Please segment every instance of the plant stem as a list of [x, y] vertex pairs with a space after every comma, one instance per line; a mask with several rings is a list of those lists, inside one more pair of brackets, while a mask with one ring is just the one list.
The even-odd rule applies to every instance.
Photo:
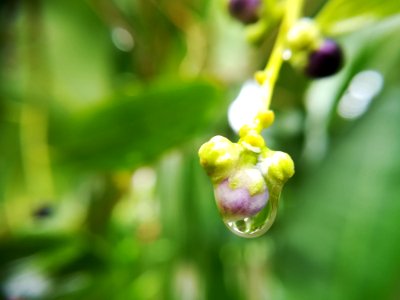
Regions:
[[293, 25], [301, 15], [304, 0], [288, 0], [286, 5], [285, 14], [279, 30], [277, 38], [269, 60], [264, 70], [256, 74], [256, 78], [260, 84], [264, 87], [265, 91], [264, 100], [265, 104], [265, 108], [268, 110], [270, 106], [274, 87], [278, 77], [281, 66], [283, 61], [282, 54], [284, 50], [286, 37], [288, 31]]
[[26, 27], [29, 46], [26, 53], [27, 57], [29, 77], [27, 83], [26, 90], [26, 97], [20, 117], [20, 137], [22, 161], [27, 188], [28, 193], [33, 202], [46, 200], [47, 201], [54, 196], [54, 189], [49, 150], [47, 142], [48, 122], [48, 97], [42, 92], [51, 90], [51, 80], [49, 79], [48, 70], [43, 55], [43, 25], [41, 16], [42, 12], [42, 1], [38, 0], [26, 1], [25, 8], [27, 12]]

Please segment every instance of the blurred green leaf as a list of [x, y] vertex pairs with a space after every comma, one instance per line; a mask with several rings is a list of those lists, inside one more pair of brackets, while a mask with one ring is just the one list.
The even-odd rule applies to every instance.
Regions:
[[131, 168], [150, 161], [167, 149], [182, 143], [208, 127], [212, 120], [215, 111], [221, 103], [218, 88], [209, 82], [188, 82], [175, 83], [170, 86], [161, 86], [149, 87], [133, 96], [121, 96], [80, 112], [57, 114], [53, 116], [50, 135], [50, 142], [56, 160], [74, 167], [102, 169]]
[[[359, 121], [347, 121], [346, 125], [335, 131], [334, 139], [330, 140], [331, 147], [324, 161], [307, 173], [297, 172], [303, 179], [296, 188], [282, 221], [284, 228], [276, 234], [279, 246], [276, 262], [279, 273], [287, 288], [287, 299], [364, 299], [398, 299], [398, 278], [400, 266], [400, 234], [396, 230], [400, 216], [399, 187], [400, 163], [398, 156], [400, 145], [398, 119], [400, 112], [400, 89], [396, 86], [399, 76], [400, 56], [397, 51], [387, 51], [392, 48], [397, 49], [398, 18], [394, 18], [371, 30], [365, 31], [348, 39], [344, 45], [357, 48], [349, 58], [352, 62], [342, 78], [330, 79], [346, 86], [353, 76], [361, 71], [372, 69], [381, 73], [385, 79], [383, 93], [373, 100], [370, 109]], [[334, 109], [343, 91], [318, 100], [323, 101], [335, 96], [335, 100], [326, 105], [332, 105], [331, 112], [322, 117], [339, 119]], [[325, 120], [331, 127], [339, 124]], [[322, 82], [317, 84], [320, 88], [327, 87]]]
[[363, 0], [329, 0], [321, 11], [317, 16], [316, 19], [319, 24], [325, 33], [332, 35], [339, 34], [356, 30], [380, 20], [391, 15], [400, 14], [400, 1], [394, 0], [383, 1], [377, 0], [371, 0], [367, 1]]
[[[111, 42], [111, 29], [93, 11], [87, 1], [42, 1], [43, 9], [42, 28], [44, 32], [42, 44], [37, 47], [44, 47], [45, 59], [42, 63], [49, 68], [51, 78], [46, 83], [46, 89], [53, 91], [57, 101], [81, 104], [85, 101], [89, 102], [109, 94], [111, 89], [110, 79], [116, 76], [113, 72], [113, 62], [111, 54], [114, 48]], [[71, 23], [71, 16], [75, 17]]]
[[[296, 176], [287, 184], [277, 222], [266, 236], [252, 241], [235, 236], [225, 228], [215, 205], [213, 187], [198, 161], [197, 150], [201, 142], [218, 132], [235, 140], [226, 122], [226, 102], [217, 83], [201, 80], [183, 81], [180, 76], [216, 78], [230, 87], [232, 100], [237, 94], [237, 87], [267, 60], [275, 36], [271, 33], [257, 48], [246, 45], [244, 27], [229, 16], [225, 1], [195, 0], [161, 1], [132, 0], [98, 1], [7, 1], [6, 5], [21, 2], [13, 17], [7, 11], [7, 24], [0, 31], [1, 89], [0, 115], [0, 298], [149, 300], [168, 299], [380, 300], [399, 299], [400, 242], [399, 227], [400, 214], [399, 189], [400, 165], [399, 154], [400, 74], [399, 4], [395, 1], [321, 0], [307, 2], [306, 11], [313, 11], [323, 3], [328, 3], [317, 18], [326, 35], [352, 32], [338, 39], [345, 53], [344, 70], [329, 78], [312, 81], [304, 108], [302, 98], [309, 81], [286, 63], [282, 69], [273, 102], [277, 120], [266, 136], [269, 147], [289, 152], [296, 162]], [[356, 74], [368, 70], [384, 77], [383, 91], [370, 103], [368, 111], [357, 119], [343, 119], [336, 111], [338, 103]], [[38, 297], [25, 292], [37, 283], [15, 276], [38, 270], [40, 279], [48, 280], [50, 289]], [[43, 207], [54, 208], [54, 214], [38, 218], [37, 210]], [[132, 169], [155, 160], [158, 161], [132, 173]], [[8, 282], [16, 283], [11, 293], [4, 288]], [[160, 82], [165, 77], [176, 82]]]
[[72, 237], [68, 236], [59, 235], [55, 236], [37, 235], [31, 235], [33, 236], [16, 237], [0, 240], [0, 266], [3, 266], [10, 262], [23, 257], [27, 257], [42, 252], [51, 251], [72, 245], [75, 241]]

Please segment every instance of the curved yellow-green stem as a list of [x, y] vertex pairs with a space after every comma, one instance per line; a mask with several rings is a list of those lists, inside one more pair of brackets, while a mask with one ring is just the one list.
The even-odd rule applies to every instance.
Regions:
[[283, 60], [282, 54], [285, 49], [285, 43], [287, 34], [290, 29], [299, 18], [301, 16], [301, 12], [303, 4], [303, 0], [288, 0], [286, 7], [286, 11], [282, 22], [279, 31], [272, 53], [268, 62], [264, 70], [256, 72], [255, 77], [259, 84], [263, 87], [265, 92], [263, 101], [265, 110], [269, 110], [270, 105], [275, 84], [279, 75], [280, 70]]

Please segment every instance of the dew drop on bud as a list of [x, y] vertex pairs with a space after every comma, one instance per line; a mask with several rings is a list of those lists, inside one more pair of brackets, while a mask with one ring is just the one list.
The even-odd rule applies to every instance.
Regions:
[[247, 139], [243, 138], [236, 144], [221, 136], [216, 136], [206, 143], [202, 145], [199, 151], [200, 162], [210, 177], [214, 187], [215, 200], [220, 214], [226, 226], [236, 235], [248, 238], [257, 237], [265, 233], [272, 225], [276, 216], [281, 191], [285, 183], [294, 173], [294, 164], [289, 155], [283, 152], [270, 150], [265, 145], [261, 145], [255, 150], [247, 144]]

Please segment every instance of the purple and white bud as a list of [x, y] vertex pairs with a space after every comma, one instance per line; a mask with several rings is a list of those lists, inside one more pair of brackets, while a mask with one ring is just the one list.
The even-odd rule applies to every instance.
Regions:
[[263, 185], [262, 189], [257, 193], [251, 195], [249, 188], [241, 186], [241, 187], [232, 188], [228, 178], [217, 185], [214, 191], [217, 204], [221, 214], [225, 220], [231, 221], [235, 221], [256, 215], [258, 213], [266, 206], [269, 198], [269, 194], [266, 185]]

